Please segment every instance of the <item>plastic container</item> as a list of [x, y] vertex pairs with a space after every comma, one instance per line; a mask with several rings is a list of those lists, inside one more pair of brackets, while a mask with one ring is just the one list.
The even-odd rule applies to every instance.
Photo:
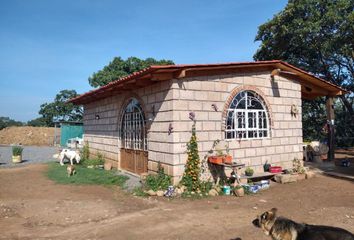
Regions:
[[230, 186], [225, 186], [227, 185], [223, 186], [223, 193], [226, 195], [230, 195], [231, 190]]
[[280, 166], [272, 166], [269, 168], [269, 172], [272, 173], [281, 173], [282, 171], [282, 167]]

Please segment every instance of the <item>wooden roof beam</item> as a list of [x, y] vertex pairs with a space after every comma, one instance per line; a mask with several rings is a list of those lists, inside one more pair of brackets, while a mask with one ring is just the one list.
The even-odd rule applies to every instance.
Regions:
[[153, 73], [151, 77], [151, 80], [154, 81], [161, 81], [168, 80], [174, 78], [174, 76], [173, 72], [165, 72], [161, 73]]

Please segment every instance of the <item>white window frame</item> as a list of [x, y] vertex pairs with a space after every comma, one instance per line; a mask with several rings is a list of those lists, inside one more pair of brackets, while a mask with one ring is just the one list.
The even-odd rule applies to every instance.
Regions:
[[[269, 115], [265, 104], [261, 96], [260, 96], [255, 92], [250, 90], [246, 90], [238, 93], [233, 99], [229, 107], [235, 104], [235, 108], [228, 108], [227, 111], [225, 123], [225, 140], [239, 140], [246, 139], [244, 140], [261, 139], [265, 139], [270, 138], [270, 126]], [[262, 109], [248, 109], [250, 99], [252, 101], [256, 101], [262, 105]], [[266, 122], [266, 127], [261, 126], [260, 122], [259, 114], [264, 114]], [[239, 114], [243, 114], [242, 120], [242, 124], [245, 127], [239, 127], [237, 115]], [[255, 114], [255, 117], [252, 117], [253, 123], [251, 128], [249, 125], [249, 114]], [[240, 101], [245, 101], [245, 109], [237, 108]], [[234, 128], [228, 128], [228, 124], [230, 116], [231, 111], [231, 121]], [[245, 93], [245, 96], [238, 100], [238, 96]], [[228, 137], [229, 132], [234, 137]], [[248, 96], [250, 92], [255, 96]], [[251, 132], [253, 132], [253, 136], [249, 136]], [[267, 135], [264, 138], [264, 133]], [[256, 133], [256, 137], [252, 137], [255, 135]]]

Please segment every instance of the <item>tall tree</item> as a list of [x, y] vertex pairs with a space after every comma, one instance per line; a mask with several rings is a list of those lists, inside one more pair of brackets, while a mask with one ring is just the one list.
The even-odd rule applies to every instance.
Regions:
[[46, 126], [54, 126], [54, 121], [81, 121], [82, 119], [83, 110], [81, 106], [77, 106], [67, 102], [69, 100], [79, 95], [77, 93], [75, 90], [61, 90], [56, 96], [53, 102], [49, 103], [45, 103], [40, 106], [39, 114], [42, 115], [42, 119], [40, 119], [40, 122], [45, 122]]
[[[261, 60], [278, 59], [286, 61], [340, 86], [352, 91], [354, 90], [354, 66], [353, 62], [354, 54], [354, 0], [290, 0], [284, 10], [274, 16], [271, 20], [260, 26], [255, 41], [261, 41], [261, 45], [254, 56], [255, 60]], [[341, 100], [350, 116], [354, 119], [354, 113], [353, 106], [354, 102], [353, 93], [346, 96], [341, 96]]]
[[[268, 60], [277, 59], [286, 61], [333, 83], [341, 86], [352, 92], [354, 91], [354, 20], [354, 0], [289, 0], [287, 5], [284, 10], [277, 14], [270, 20], [259, 27], [255, 41], [261, 41], [261, 45], [254, 56], [254, 60]], [[318, 139], [321, 128], [325, 122], [324, 99], [319, 99], [312, 101], [303, 101], [304, 138], [309, 139]], [[336, 104], [335, 108], [337, 117], [337, 135], [341, 133], [340, 137], [351, 139], [354, 134], [354, 95], [352, 93], [340, 97], [342, 106]]]
[[110, 63], [101, 70], [92, 74], [88, 79], [89, 82], [92, 87], [97, 87], [105, 85], [113, 81], [137, 71], [139, 71], [152, 65], [166, 65], [175, 64], [170, 60], [157, 60], [153, 58], [140, 59], [136, 57], [130, 57], [125, 60], [120, 57], [115, 57]]

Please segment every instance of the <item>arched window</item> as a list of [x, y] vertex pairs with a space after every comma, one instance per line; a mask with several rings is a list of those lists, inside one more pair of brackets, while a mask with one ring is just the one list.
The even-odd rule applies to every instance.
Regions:
[[255, 139], [266, 138], [270, 136], [269, 129], [269, 118], [267, 110], [266, 105], [260, 96], [256, 92], [247, 90], [238, 93], [233, 99], [227, 110], [226, 120], [225, 137], [227, 139]]
[[147, 144], [145, 124], [144, 116], [143, 111], [140, 104], [136, 98], [132, 98], [127, 105], [123, 113], [122, 124], [122, 147], [126, 149], [143, 150], [147, 150]]

